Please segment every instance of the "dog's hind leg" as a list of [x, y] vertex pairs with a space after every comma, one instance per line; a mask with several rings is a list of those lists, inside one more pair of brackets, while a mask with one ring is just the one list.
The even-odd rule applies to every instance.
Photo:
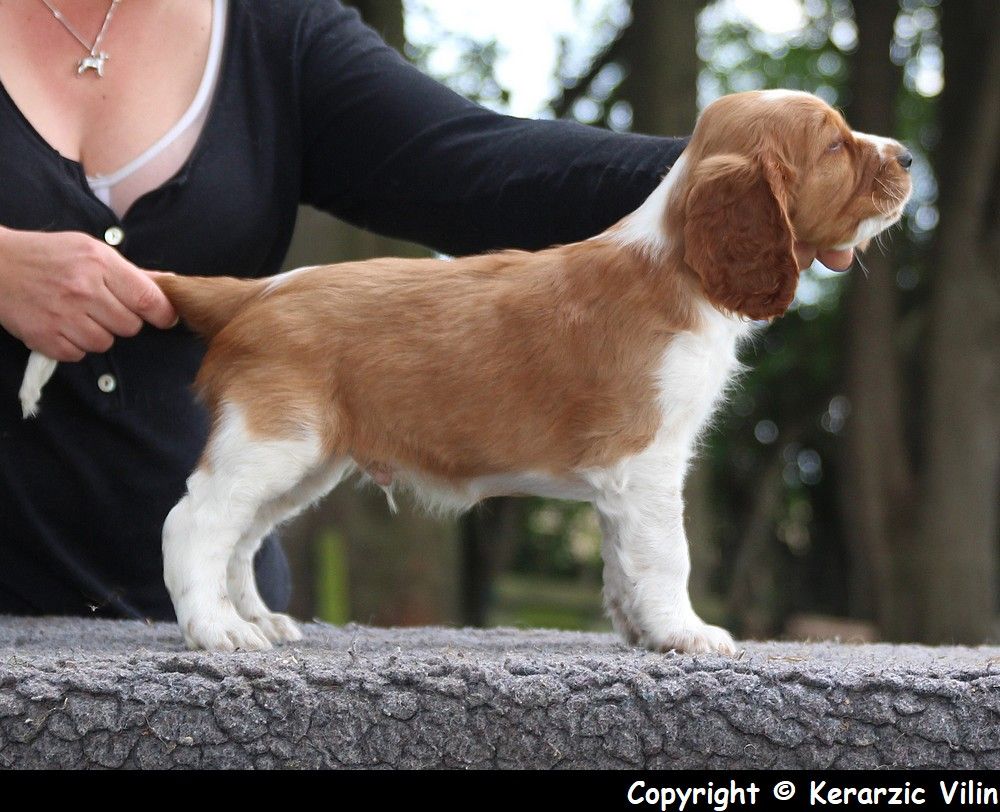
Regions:
[[253, 531], [262, 508], [288, 492], [290, 483], [299, 483], [320, 465], [324, 457], [318, 437], [304, 428], [291, 439], [262, 439], [250, 435], [240, 409], [231, 404], [224, 407], [207, 445], [203, 462], [188, 480], [188, 492], [168, 515], [163, 532], [164, 577], [187, 645], [211, 650], [266, 649], [272, 644], [262, 629], [239, 615], [228, 590], [228, 568], [240, 542]]
[[257, 625], [271, 642], [276, 643], [300, 640], [302, 635], [295, 622], [288, 615], [270, 611], [259, 594], [254, 574], [253, 559], [264, 537], [273, 528], [289, 520], [327, 494], [352, 470], [353, 464], [350, 460], [342, 459], [322, 463], [282, 494], [261, 506], [253, 523], [238, 542], [228, 565], [227, 580], [229, 597], [242, 618]]

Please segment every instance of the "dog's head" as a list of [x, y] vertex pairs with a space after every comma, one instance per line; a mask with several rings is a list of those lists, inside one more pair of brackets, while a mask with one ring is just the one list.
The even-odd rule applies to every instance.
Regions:
[[899, 142], [852, 131], [838, 112], [814, 95], [791, 91], [756, 91], [725, 96], [713, 103], [702, 113], [684, 157], [684, 166], [670, 219], [683, 224], [684, 262], [694, 270], [708, 299], [719, 308], [760, 320], [781, 315], [793, 300], [799, 272], [793, 246], [797, 240], [823, 249], [857, 247], [897, 221], [912, 190], [908, 170], [913, 158]]

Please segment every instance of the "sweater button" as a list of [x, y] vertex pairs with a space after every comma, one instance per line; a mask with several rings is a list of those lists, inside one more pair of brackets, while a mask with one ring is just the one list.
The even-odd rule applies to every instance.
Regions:
[[107, 244], [111, 246], [116, 246], [120, 245], [124, 238], [124, 230], [117, 226], [112, 226], [107, 229], [104, 234], [104, 239]]
[[97, 381], [97, 385], [101, 392], [108, 394], [114, 392], [117, 386], [116, 378], [110, 374], [102, 374]]

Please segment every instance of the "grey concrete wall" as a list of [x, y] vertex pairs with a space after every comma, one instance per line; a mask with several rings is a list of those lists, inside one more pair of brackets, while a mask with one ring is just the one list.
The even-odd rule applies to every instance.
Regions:
[[653, 768], [1000, 767], [1000, 648], [937, 648], [819, 644], [748, 644], [739, 659], [658, 655], [624, 647], [608, 635], [540, 632], [309, 626], [302, 644], [263, 654], [210, 655], [185, 651], [174, 626], [87, 620], [0, 618], [0, 765], [7, 767], [568, 767]]

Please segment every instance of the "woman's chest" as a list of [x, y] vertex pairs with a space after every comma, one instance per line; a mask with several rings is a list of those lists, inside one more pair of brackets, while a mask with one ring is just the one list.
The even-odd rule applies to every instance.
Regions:
[[178, 2], [162, 0], [117, 5], [96, 51], [108, 55], [100, 61], [103, 76], [99, 76], [86, 46], [94, 43], [112, 6], [110, 0], [56, 3], [63, 18], [58, 20], [42, 0], [24, 0], [0, 5], [0, 79], [9, 97], [42, 138], [64, 157], [82, 163], [88, 175], [110, 174], [142, 153], [181, 119], [196, 95], [205, 70], [212, 30], [212, 0]]

